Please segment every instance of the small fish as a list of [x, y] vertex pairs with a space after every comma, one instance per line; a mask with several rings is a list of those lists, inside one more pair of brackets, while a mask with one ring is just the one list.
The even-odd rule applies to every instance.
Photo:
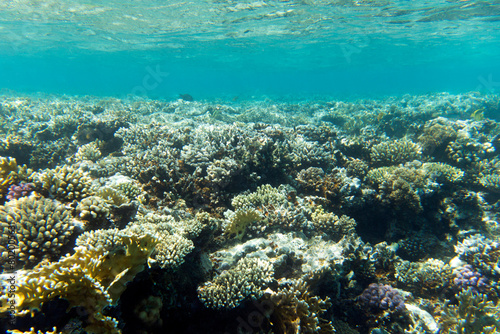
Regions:
[[195, 100], [194, 99], [190, 94], [179, 94], [180, 99], [182, 99], [182, 100], [191, 102]]
[[476, 110], [471, 114], [471, 118], [476, 121], [479, 121], [484, 120], [484, 108], [481, 108]]

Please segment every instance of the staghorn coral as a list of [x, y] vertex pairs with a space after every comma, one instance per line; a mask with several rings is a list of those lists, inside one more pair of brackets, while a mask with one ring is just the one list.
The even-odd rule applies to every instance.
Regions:
[[500, 332], [500, 303], [495, 303], [489, 300], [487, 295], [474, 292], [472, 287], [462, 291], [456, 295], [458, 305], [446, 305], [441, 316], [442, 333], [449, 334], [457, 334], [461, 333], [474, 334], [492, 334]]
[[[125, 284], [132, 279], [143, 269], [157, 242], [155, 238], [150, 235], [136, 236], [116, 230], [110, 232], [112, 243], [97, 241], [93, 244], [89, 243], [76, 247], [74, 255], [66, 255], [57, 262], [42, 262], [32, 270], [20, 272], [16, 282], [17, 288], [14, 305], [17, 311], [16, 315], [23, 315], [29, 313], [33, 316], [35, 311], [40, 310], [45, 302], [58, 298], [66, 299], [71, 307], [82, 306], [88, 315], [87, 321], [88, 325], [85, 329], [89, 332], [99, 334], [120, 333], [115, 319], [104, 315], [104, 308], [117, 302], [121, 294], [125, 289]], [[2, 285], [4, 292], [0, 298], [1, 305], [0, 313], [8, 312], [9, 308], [8, 292], [6, 294], [7, 285]]]
[[272, 281], [274, 272], [272, 264], [266, 261], [256, 258], [244, 258], [239, 260], [235, 267], [229, 270], [223, 272], [212, 280], [198, 287], [198, 297], [206, 307], [216, 309], [231, 309], [236, 307], [242, 303], [246, 298], [257, 299], [261, 297], [267, 285]]
[[390, 142], [383, 142], [372, 147], [370, 153], [370, 158], [373, 163], [379, 165], [394, 165], [415, 160], [421, 158], [421, 147], [410, 140], [405, 138], [406, 139], [400, 139]]
[[67, 202], [75, 200], [79, 200], [92, 194], [91, 185], [91, 179], [87, 172], [64, 165], [61, 167], [59, 166], [54, 169], [48, 169], [36, 176], [36, 183], [40, 183], [43, 190], [50, 196], [64, 202]]
[[24, 268], [29, 267], [39, 262], [43, 259], [54, 259], [58, 257], [61, 249], [69, 240], [74, 228], [71, 218], [71, 211], [66, 209], [65, 206], [56, 201], [31, 196], [22, 198], [18, 200], [12, 200], [0, 207], [0, 220], [2, 229], [0, 246], [1, 258], [2, 263], [6, 262], [9, 257], [8, 241], [14, 233], [17, 240], [17, 247], [16, 252], [19, 260]]

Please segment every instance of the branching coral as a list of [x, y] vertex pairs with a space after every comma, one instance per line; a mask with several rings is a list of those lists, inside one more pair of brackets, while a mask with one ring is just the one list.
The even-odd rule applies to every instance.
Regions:
[[198, 287], [198, 294], [199, 298], [206, 307], [217, 309], [228, 309], [235, 308], [247, 298], [257, 299], [261, 297], [265, 288], [272, 281], [274, 272], [272, 264], [263, 260], [256, 258], [244, 258], [237, 262], [235, 267], [227, 271], [223, 271], [220, 275], [216, 276], [213, 281], [205, 283]]
[[4, 206], [0, 206], [1, 241], [0, 246], [0, 251], [2, 255], [1, 262], [5, 262], [9, 257], [8, 243], [9, 235], [15, 234], [15, 238], [17, 239], [16, 250], [19, 260], [25, 268], [33, 265], [44, 259], [55, 259], [59, 254], [60, 250], [69, 240], [73, 230], [74, 226], [71, 220], [71, 211], [66, 209], [64, 205], [52, 200], [31, 196], [7, 202]]
[[110, 208], [108, 204], [105, 200], [98, 196], [90, 196], [81, 200], [78, 204], [76, 208], [76, 212], [81, 219], [89, 220], [100, 219], [106, 218], [109, 214]]
[[458, 305], [447, 305], [444, 310], [441, 318], [442, 328], [442, 332], [446, 334], [494, 334], [500, 332], [500, 303], [494, 303], [488, 299], [487, 295], [476, 293], [471, 287], [456, 295], [458, 301]]
[[327, 334], [336, 332], [332, 324], [320, 316], [331, 306], [328, 298], [323, 299], [317, 296], [314, 296], [309, 292], [307, 284], [301, 280], [295, 280], [292, 285], [279, 289], [275, 292], [267, 288], [262, 300], [271, 304], [268, 317], [272, 327], [273, 333], [308, 334], [318, 333], [319, 334]]
[[263, 206], [273, 206], [277, 207], [287, 202], [287, 198], [286, 189], [283, 187], [275, 188], [268, 184], [257, 187], [255, 192], [247, 194], [238, 195], [233, 198], [231, 203], [236, 209], [240, 208], [249, 207], [253, 207], [255, 208]]
[[0, 157], [0, 194], [5, 193], [8, 187], [15, 182], [14, 177], [15, 179], [15, 173], [17, 169], [17, 164], [16, 160], [12, 158]]
[[92, 194], [91, 185], [91, 179], [87, 172], [64, 165], [61, 167], [59, 166], [54, 169], [47, 170], [37, 176], [37, 181], [42, 184], [42, 189], [48, 193], [51, 196], [64, 202], [81, 199]]
[[75, 158], [78, 162], [79, 161], [89, 160], [94, 162], [100, 159], [102, 155], [100, 149], [99, 151], [98, 141], [94, 141], [79, 147], [77, 153], [75, 154]]
[[371, 160], [374, 164], [383, 165], [395, 165], [400, 163], [407, 162], [417, 159], [421, 158], [421, 147], [410, 140], [405, 138], [406, 139], [401, 139], [390, 142], [383, 142], [372, 147], [370, 155]]

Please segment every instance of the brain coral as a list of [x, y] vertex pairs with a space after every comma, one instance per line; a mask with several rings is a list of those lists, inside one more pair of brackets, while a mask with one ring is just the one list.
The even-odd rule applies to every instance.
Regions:
[[71, 221], [71, 212], [65, 208], [65, 206], [53, 200], [31, 196], [7, 202], [4, 206], [0, 206], [1, 241], [0, 246], [0, 251], [2, 256], [0, 261], [4, 262], [9, 258], [9, 253], [7, 247], [7, 242], [14, 232], [17, 239], [18, 251], [18, 260], [23, 263], [23, 267], [28, 267], [39, 262], [43, 259], [53, 259], [59, 255], [61, 247], [67, 243], [73, 231], [74, 227]]

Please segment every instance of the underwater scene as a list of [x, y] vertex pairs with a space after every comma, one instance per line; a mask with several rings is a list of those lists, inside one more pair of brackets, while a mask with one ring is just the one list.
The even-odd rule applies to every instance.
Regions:
[[189, 334], [393, 334], [500, 334], [500, 1], [279, 0], [68, 0], [14, 0], [0, 3], [0, 333]]

